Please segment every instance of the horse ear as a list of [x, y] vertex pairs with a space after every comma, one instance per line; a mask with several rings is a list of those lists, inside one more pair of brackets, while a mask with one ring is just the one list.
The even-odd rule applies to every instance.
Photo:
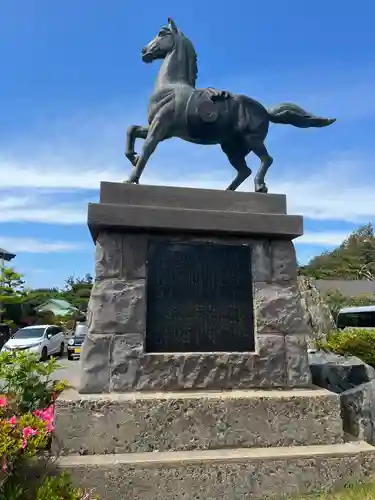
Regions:
[[170, 28], [172, 33], [175, 34], [179, 33], [178, 32], [178, 29], [174, 21], [170, 18], [168, 18], [169, 28]]

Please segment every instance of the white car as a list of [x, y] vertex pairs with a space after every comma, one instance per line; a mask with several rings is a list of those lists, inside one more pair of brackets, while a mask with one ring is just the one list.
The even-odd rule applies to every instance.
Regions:
[[61, 327], [53, 325], [36, 325], [23, 328], [17, 331], [3, 346], [2, 351], [26, 350], [31, 353], [38, 355], [41, 360], [46, 360], [51, 355], [58, 355], [63, 356], [65, 349], [65, 335]]

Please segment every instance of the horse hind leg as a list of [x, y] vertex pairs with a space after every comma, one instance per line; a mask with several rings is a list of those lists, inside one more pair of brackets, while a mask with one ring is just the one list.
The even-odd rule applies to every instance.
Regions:
[[260, 167], [257, 172], [254, 179], [255, 192], [266, 193], [269, 191], [265, 182], [265, 177], [269, 168], [273, 162], [273, 158], [269, 154], [263, 142], [262, 144], [257, 145], [253, 145], [252, 150], [255, 155], [260, 159], [261, 163]]
[[248, 166], [246, 162], [245, 155], [241, 153], [241, 148], [236, 148], [236, 145], [229, 147], [223, 144], [222, 143], [221, 147], [223, 151], [227, 156], [229, 161], [233, 167], [237, 170], [237, 174], [235, 178], [227, 188], [227, 190], [231, 190], [234, 191], [251, 175], [252, 171]]

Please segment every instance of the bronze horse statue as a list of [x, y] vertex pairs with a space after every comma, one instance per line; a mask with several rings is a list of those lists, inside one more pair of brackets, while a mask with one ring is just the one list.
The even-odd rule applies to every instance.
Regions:
[[[260, 159], [261, 165], [255, 177], [255, 191], [267, 193], [268, 189], [265, 183], [265, 176], [273, 161], [264, 144], [268, 131], [270, 122], [292, 125], [299, 128], [324, 127], [333, 123], [335, 119], [324, 118], [313, 115], [294, 104], [284, 103], [268, 110], [255, 100], [243, 95], [234, 95], [228, 92], [212, 89], [196, 89], [197, 70], [197, 56], [192, 43], [178, 28], [170, 17], [167, 26], [162, 27], [155, 38], [142, 49], [142, 59], [146, 64], [158, 59], [163, 60], [156, 82], [155, 89], [150, 99], [148, 111], [148, 127], [133, 125], [128, 128], [125, 154], [134, 167], [127, 183], [138, 183], [147, 162], [159, 143], [172, 137], [178, 137], [186, 141], [207, 145], [219, 144], [231, 164], [238, 173], [227, 189], [236, 190], [252, 173], [246, 162], [246, 157], [251, 151]], [[134, 150], [136, 138], [144, 139], [142, 152], [138, 155]]]

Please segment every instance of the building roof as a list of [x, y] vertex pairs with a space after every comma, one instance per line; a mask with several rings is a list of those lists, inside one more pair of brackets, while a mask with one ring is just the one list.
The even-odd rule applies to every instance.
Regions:
[[69, 302], [62, 299], [55, 299], [51, 298], [39, 306], [37, 310], [38, 312], [47, 311], [48, 311], [51, 306], [56, 306], [59, 310], [68, 312], [73, 311], [78, 311], [78, 308], [77, 308], [69, 303]]
[[16, 255], [9, 252], [4, 249], [0, 248], [0, 259], [4, 259], [5, 261], [9, 261], [13, 259]]
[[61, 299], [51, 299], [46, 302], [47, 303], [48, 303], [52, 302], [59, 307], [63, 309], [73, 309], [77, 310], [77, 308], [69, 303], [68, 301]]
[[340, 291], [344, 295], [350, 297], [355, 297], [361, 295], [369, 295], [373, 294], [375, 297], [375, 281], [357, 280], [314, 280], [315, 285], [319, 291], [324, 292], [331, 290], [336, 290]]

